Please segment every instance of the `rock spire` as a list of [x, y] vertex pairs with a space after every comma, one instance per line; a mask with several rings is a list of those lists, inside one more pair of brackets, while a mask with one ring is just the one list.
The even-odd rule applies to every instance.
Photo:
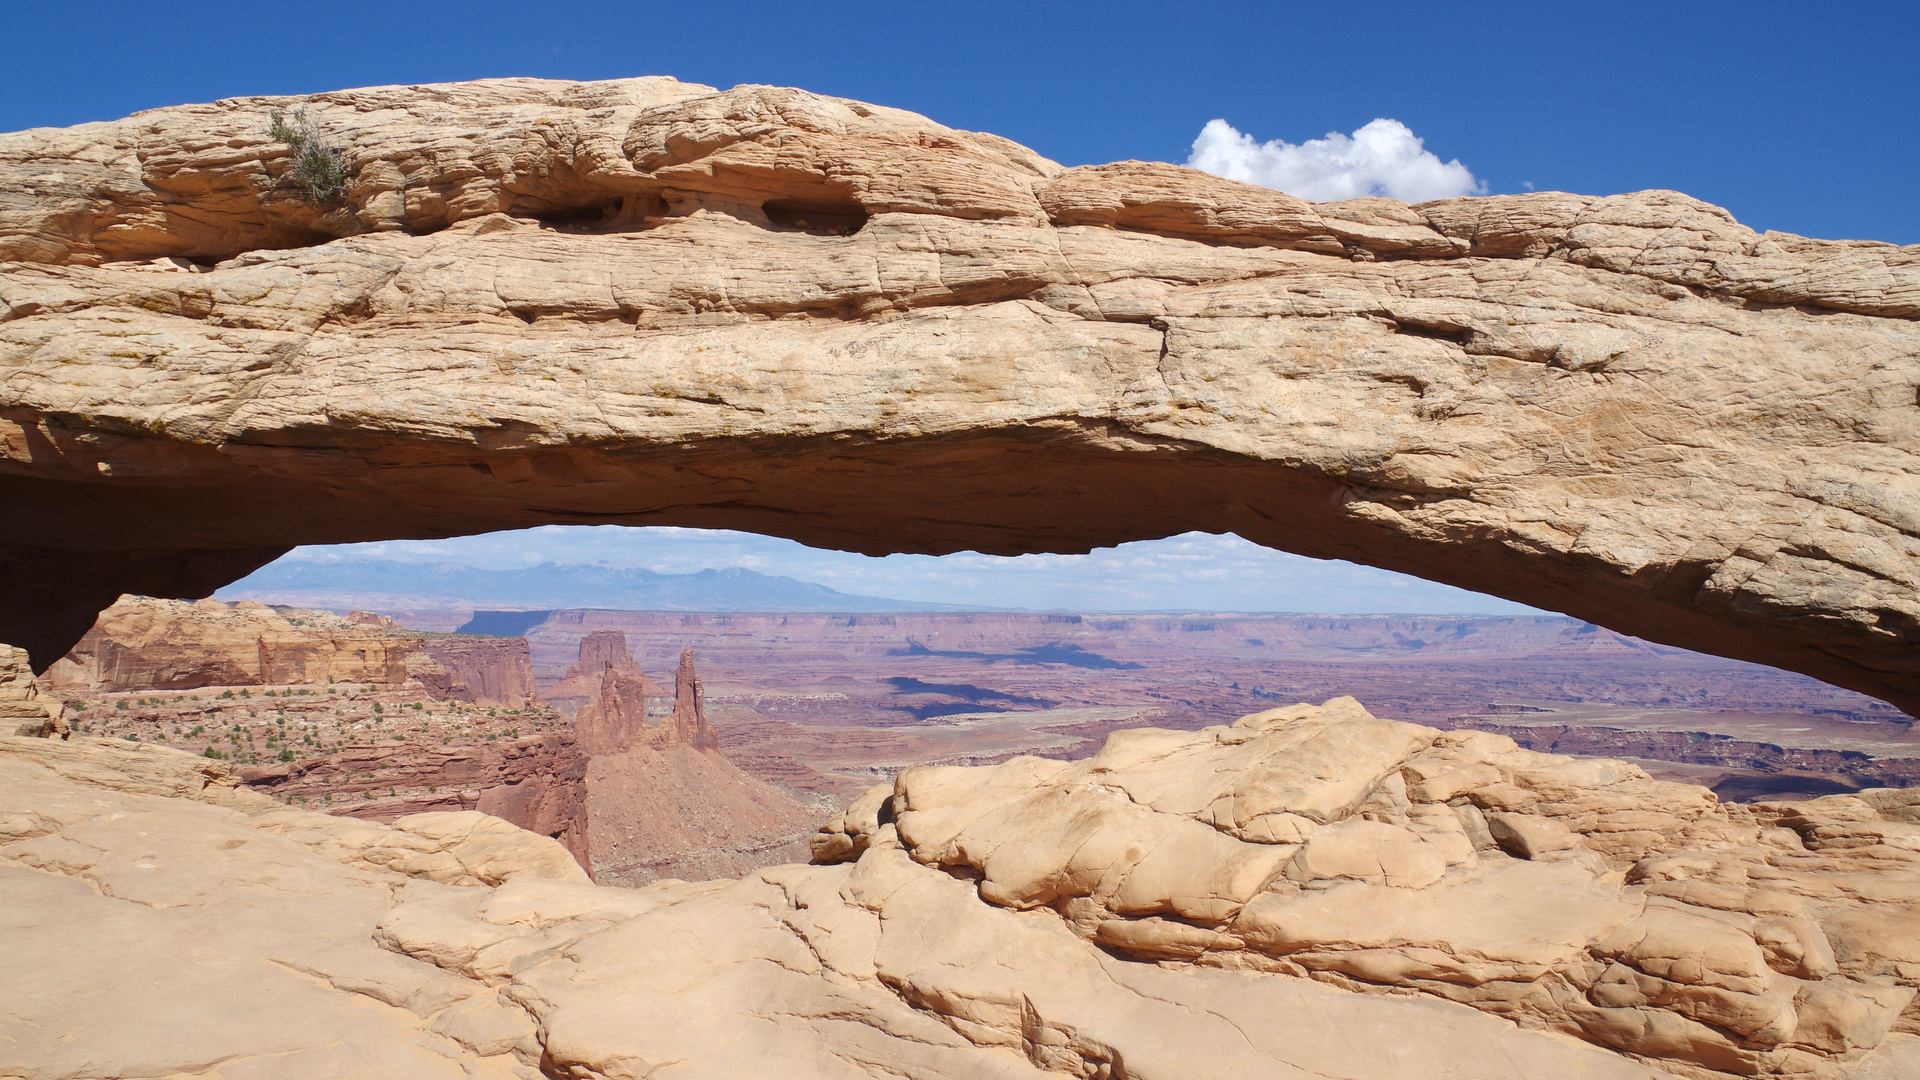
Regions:
[[717, 750], [719, 745], [717, 733], [705, 715], [703, 688], [694, 666], [692, 649], [683, 649], [676, 674], [675, 708], [671, 718], [662, 727], [661, 737], [666, 745], [677, 743], [701, 750]]
[[632, 655], [623, 632], [616, 630], [593, 631], [581, 639], [579, 659], [553, 692], [559, 697], [586, 696], [573, 722], [583, 749], [590, 754], [616, 753], [649, 739], [646, 711], [646, 698], [662, 696], [664, 691], [647, 676]]
[[581, 657], [555, 691], [556, 696], [592, 678], [595, 693], [580, 706], [574, 725], [584, 749], [591, 754], [610, 754], [641, 746], [661, 750], [683, 745], [698, 750], [718, 750], [718, 735], [705, 715], [702, 686], [694, 667], [692, 649], [682, 650], [676, 675], [673, 712], [656, 727], [647, 722], [646, 699], [664, 696], [664, 691], [645, 674], [633, 658], [622, 631], [606, 630], [590, 633], [581, 641]]

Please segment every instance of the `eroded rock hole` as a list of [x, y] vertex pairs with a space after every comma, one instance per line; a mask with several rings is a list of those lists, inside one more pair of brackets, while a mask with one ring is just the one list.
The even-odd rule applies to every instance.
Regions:
[[642, 227], [646, 218], [663, 216], [667, 210], [665, 204], [657, 198], [642, 196], [623, 196], [579, 205], [555, 207], [535, 214], [536, 218], [549, 227], [570, 232], [597, 232]]
[[622, 203], [618, 198], [610, 201], [583, 206], [563, 207], [539, 214], [537, 218], [544, 224], [562, 229], [594, 229], [610, 223], [619, 217]]
[[1398, 334], [1444, 341], [1459, 345], [1467, 344], [1473, 336], [1472, 329], [1453, 325], [1416, 323], [1402, 320], [1395, 324], [1394, 332]]
[[856, 233], [867, 223], [870, 215], [858, 204], [850, 200], [831, 201], [773, 200], [764, 204], [762, 208], [769, 221], [777, 227], [808, 232], [816, 235], [847, 236]]

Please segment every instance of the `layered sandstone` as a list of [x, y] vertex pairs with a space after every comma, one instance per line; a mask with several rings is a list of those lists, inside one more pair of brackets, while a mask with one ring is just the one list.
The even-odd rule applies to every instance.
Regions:
[[450, 686], [444, 697], [485, 706], [516, 710], [531, 708], [540, 702], [530, 661], [529, 645], [525, 638], [436, 637], [424, 639], [421, 651], [448, 672]]
[[211, 599], [189, 602], [128, 595], [106, 609], [84, 637], [46, 672], [49, 684], [58, 690], [110, 692], [274, 685], [322, 685], [335, 682], [418, 687], [433, 698], [515, 710], [539, 704], [526, 640], [435, 635], [428, 637], [396, 627], [391, 619], [362, 611], [343, 617], [327, 611], [275, 608], [249, 600], [229, 605]]
[[[1011, 143], [902, 112], [790, 90], [638, 79], [584, 84], [508, 80], [225, 101], [0, 140], [0, 495], [17, 511], [0, 524], [0, 633], [50, 664], [120, 592], [201, 593], [297, 543], [443, 535], [559, 521], [737, 527], [865, 551], [1068, 551], [1199, 528], [1417, 574], [1576, 615], [1639, 636], [1803, 671], [1920, 711], [1920, 414], [1920, 250], [1753, 232], [1716, 207], [1670, 192], [1315, 204], [1171, 166], [1135, 162], [1065, 169]], [[288, 178], [290, 149], [266, 136], [268, 111], [300, 107], [345, 154], [351, 176], [341, 200], [317, 203]]]
[[411, 815], [428, 812], [480, 811], [557, 841], [585, 868], [591, 868], [586, 791], [589, 757], [569, 734], [559, 733], [489, 741], [468, 741], [437, 745], [425, 739], [399, 743], [354, 745], [300, 761], [239, 768], [237, 775], [250, 789], [354, 818], [389, 823]]
[[719, 745], [718, 735], [705, 714], [704, 688], [696, 672], [691, 649], [682, 649], [676, 671], [674, 712], [662, 725], [661, 741], [675, 745], [682, 745], [698, 750], [717, 750]]
[[659, 747], [639, 746], [591, 757], [584, 784], [590, 869], [596, 883], [637, 887], [668, 878], [699, 880], [739, 877], [763, 866], [804, 861], [808, 856], [808, 838], [827, 813], [797, 800], [793, 795], [740, 769], [717, 750], [701, 750], [681, 744]]
[[1163, 1080], [1221, 1076], [1641, 1080], [1759, 1075], [1888, 1080], [1920, 1070], [1913, 992], [1920, 974], [1915, 806], [1899, 792], [1730, 812], [1700, 789], [1651, 783], [1625, 764], [1529, 754], [1503, 742], [1375, 719], [1349, 700], [1264, 713], [1202, 733], [1129, 731], [1083, 763], [1022, 760], [986, 770], [919, 769], [858, 803], [823, 834], [823, 865], [766, 868], [737, 881], [611, 889], [584, 884], [559, 846], [475, 814], [429, 814], [387, 826], [302, 813], [236, 788], [216, 763], [98, 740], [0, 740], [0, 980], [0, 1037], [24, 1075], [484, 1077], [870, 1077], [876, 1070], [917, 1080], [1066, 1076]]
[[[582, 866], [617, 884], [646, 883], [663, 876], [728, 877], [774, 862], [806, 857], [805, 838], [824, 815], [787, 792], [741, 772], [720, 753], [690, 654], [683, 656], [673, 711], [650, 727], [644, 701], [661, 690], [641, 673], [619, 632], [589, 636], [581, 644], [580, 671], [590, 673], [599, 695], [582, 706], [572, 731], [535, 696], [526, 639], [422, 637], [401, 632], [377, 618], [201, 601], [193, 604], [129, 597], [109, 611], [85, 642], [53, 671], [91, 727], [138, 740], [184, 743], [217, 759], [246, 757], [236, 773], [245, 785], [285, 802], [370, 821], [392, 822], [421, 812], [481, 811], [560, 842]], [[59, 700], [42, 695], [19, 649], [0, 657], [0, 721], [21, 714], [7, 732], [65, 732]], [[367, 686], [291, 690], [286, 683], [327, 683], [329, 671]], [[124, 691], [167, 690], [133, 710]], [[376, 650], [386, 663], [378, 672], [354, 664]], [[183, 688], [225, 687], [205, 702]], [[282, 686], [253, 697], [244, 691], [263, 682]]]
[[1524, 752], [1503, 736], [1378, 720], [1350, 698], [1319, 706], [1287, 706], [1196, 733], [1143, 729], [1115, 732], [1096, 757], [1070, 763], [1026, 757], [991, 769], [915, 768], [852, 806], [814, 840], [817, 860], [843, 860], [893, 838], [916, 863], [950, 869], [976, 882], [981, 900], [1014, 911], [1046, 911], [1072, 934], [1115, 953], [1167, 964], [1305, 977], [1363, 993], [1420, 992], [1696, 1074], [1833, 1075], [1897, 1031], [1920, 1032], [1920, 791], [1890, 789], [1812, 801], [1722, 808], [1706, 788], [1654, 781], [1629, 763]]
[[323, 611], [279, 611], [251, 600], [229, 605], [211, 599], [189, 602], [128, 595], [101, 613], [97, 622], [66, 656], [47, 668], [47, 680], [54, 688], [116, 691], [347, 682], [397, 686], [412, 678], [407, 659], [420, 653], [423, 643], [419, 635], [361, 623]]
[[70, 739], [71, 733], [62, 702], [44, 693], [32, 671], [25, 650], [0, 644], [0, 734], [33, 737], [59, 736]]

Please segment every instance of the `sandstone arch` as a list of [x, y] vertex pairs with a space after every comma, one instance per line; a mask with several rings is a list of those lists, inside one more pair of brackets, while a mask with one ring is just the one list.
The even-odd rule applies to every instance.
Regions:
[[[1064, 551], [1203, 528], [1318, 557], [1348, 558], [1555, 609], [1649, 638], [1801, 671], [1920, 711], [1920, 249], [1754, 233], [1717, 208], [1672, 192], [1316, 204], [1169, 166], [1131, 162], [1066, 170], [1002, 138], [948, 129], [909, 113], [782, 89], [636, 80], [582, 84], [513, 79], [156, 109], [118, 122], [0, 135], [0, 568], [0, 639], [25, 644], [43, 668], [121, 591], [200, 595], [300, 543], [438, 536], [559, 521], [727, 526], [864, 551]], [[350, 160], [345, 200], [317, 205], [285, 179], [287, 150], [264, 135], [267, 109], [303, 104]]]

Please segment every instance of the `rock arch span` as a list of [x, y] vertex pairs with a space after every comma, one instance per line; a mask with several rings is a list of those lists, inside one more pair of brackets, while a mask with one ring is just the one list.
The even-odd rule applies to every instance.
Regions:
[[[118, 122], [0, 135], [0, 639], [50, 664], [120, 591], [201, 595], [297, 544], [440, 536], [555, 522], [728, 526], [865, 552], [1064, 552], [1199, 529], [1397, 570], [1564, 612], [1656, 640], [1800, 671], [1920, 711], [1920, 249], [1754, 233], [1717, 208], [1672, 192], [1315, 204], [1167, 165], [1135, 162], [1066, 169], [1004, 139], [946, 128], [910, 113], [765, 86], [715, 90], [655, 78], [581, 84], [518, 80], [372, 89], [154, 110]], [[265, 135], [268, 110], [301, 105], [350, 163], [345, 196], [319, 203], [288, 178], [288, 149]]]

